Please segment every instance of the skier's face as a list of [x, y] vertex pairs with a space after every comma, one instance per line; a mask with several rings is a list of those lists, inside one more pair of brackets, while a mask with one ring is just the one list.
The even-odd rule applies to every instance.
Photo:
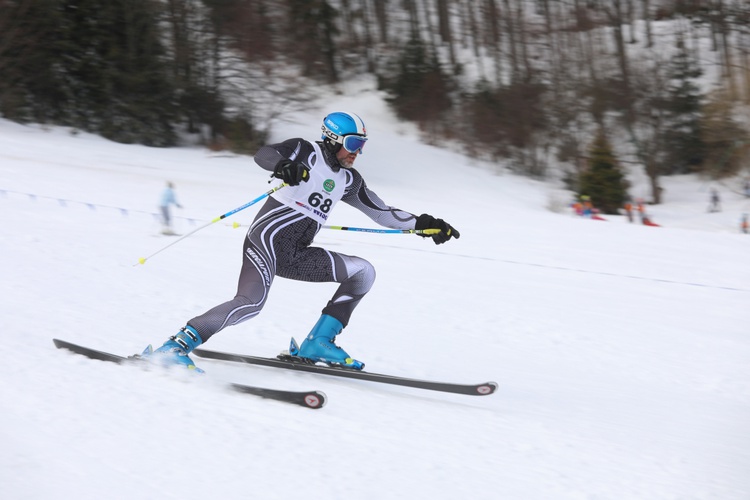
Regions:
[[341, 147], [336, 156], [342, 166], [346, 168], [351, 168], [358, 155], [358, 152], [352, 153], [346, 150], [345, 148]]

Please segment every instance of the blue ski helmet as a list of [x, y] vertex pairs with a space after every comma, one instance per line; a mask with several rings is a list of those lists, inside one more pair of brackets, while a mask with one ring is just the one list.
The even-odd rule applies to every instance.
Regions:
[[348, 151], [352, 153], [359, 151], [361, 154], [364, 144], [367, 139], [367, 135], [365, 125], [362, 119], [357, 115], [353, 113], [339, 112], [334, 112], [325, 117], [321, 128], [323, 133], [321, 139], [330, 141], [335, 144], [340, 144]]

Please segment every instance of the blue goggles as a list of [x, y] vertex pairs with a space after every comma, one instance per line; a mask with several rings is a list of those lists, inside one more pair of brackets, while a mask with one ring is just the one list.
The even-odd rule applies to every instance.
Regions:
[[342, 144], [345, 150], [351, 153], [362, 153], [363, 148], [368, 138], [363, 136], [357, 135], [347, 135], [342, 138], [343, 139]]

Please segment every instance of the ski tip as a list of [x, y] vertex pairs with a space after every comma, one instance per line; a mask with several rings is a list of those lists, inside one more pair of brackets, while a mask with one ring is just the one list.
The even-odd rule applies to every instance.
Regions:
[[66, 341], [59, 339], [53, 338], [53, 342], [55, 346], [59, 349], [67, 349], [75, 352], [76, 345]]
[[319, 409], [325, 406], [327, 402], [327, 398], [326, 394], [321, 391], [313, 391], [305, 395], [304, 400], [306, 406], [312, 409]]
[[477, 395], [488, 395], [493, 394], [497, 389], [499, 385], [495, 382], [487, 382], [487, 383], [476, 386], [476, 391]]

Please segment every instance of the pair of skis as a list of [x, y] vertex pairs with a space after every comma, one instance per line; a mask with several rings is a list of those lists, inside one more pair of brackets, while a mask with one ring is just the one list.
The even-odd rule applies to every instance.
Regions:
[[[387, 375], [336, 367], [318, 365], [305, 362], [302, 358], [281, 355], [277, 358], [268, 358], [219, 352], [202, 349], [196, 349], [193, 354], [204, 358], [244, 363], [254, 365], [286, 369], [368, 381], [449, 393], [480, 396], [492, 394], [497, 388], [497, 383], [489, 382], [478, 384], [461, 384], [438, 382]], [[287, 391], [233, 383], [227, 387], [234, 391], [314, 409], [322, 408], [327, 402], [327, 396], [321, 391]], [[136, 357], [125, 357], [93, 349], [57, 339], [53, 339], [55, 346], [93, 359], [122, 364], [144, 362]]]

